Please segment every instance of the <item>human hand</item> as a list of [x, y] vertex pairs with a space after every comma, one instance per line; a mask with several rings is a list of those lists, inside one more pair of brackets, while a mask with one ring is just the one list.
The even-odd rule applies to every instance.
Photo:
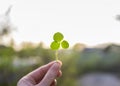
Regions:
[[40, 67], [33, 71], [28, 74], [22, 78], [18, 81], [17, 86], [56, 86], [57, 83], [56, 78], [61, 76], [62, 74], [61, 70], [60, 69], [62, 65], [62, 62], [60, 61], [53, 61], [49, 63]]

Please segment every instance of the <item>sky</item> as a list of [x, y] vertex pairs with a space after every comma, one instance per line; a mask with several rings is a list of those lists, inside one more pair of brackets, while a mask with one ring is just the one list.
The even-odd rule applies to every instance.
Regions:
[[103, 43], [113, 42], [116, 43], [120, 43], [120, 21], [116, 21], [116, 15], [120, 14], [120, 0], [0, 0], [0, 14], [2, 14], [7, 10], [10, 5], [12, 5], [12, 7], [10, 15], [11, 21], [17, 28], [17, 30], [12, 33], [12, 35], [16, 43], [20, 43], [24, 41], [33, 42], [37, 43], [38, 42], [43, 42], [48, 46], [53, 41], [52, 37], [55, 32], [60, 32], [64, 34], [64, 39], [68, 40], [70, 44], [70, 46], [72, 46], [77, 43], [83, 43], [87, 45], [92, 46]]

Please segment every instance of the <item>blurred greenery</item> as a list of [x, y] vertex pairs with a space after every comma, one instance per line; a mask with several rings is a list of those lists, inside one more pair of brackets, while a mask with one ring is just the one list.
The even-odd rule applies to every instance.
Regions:
[[[11, 47], [7, 46], [1, 47], [0, 52], [1, 50], [0, 61], [0, 86], [16, 86], [18, 80], [23, 76], [33, 70], [40, 66], [45, 64], [49, 62], [54, 60], [54, 54], [55, 52], [53, 50], [44, 48], [43, 47], [39, 45], [36, 47], [27, 46], [29, 45], [28, 43], [26, 48], [24, 47], [18, 51], [17, 51], [10, 46]], [[77, 73], [76, 66], [76, 60], [77, 56], [75, 52], [74, 52], [70, 49], [68, 50], [60, 50], [59, 53], [60, 55], [59, 59], [63, 62], [63, 68], [62, 66], [63, 76], [58, 81], [58, 86], [70, 85], [71, 86], [75, 85], [75, 79], [77, 75], [75, 74]], [[2, 44], [1, 46], [3, 46]]]
[[[94, 47], [92, 48], [86, 47], [80, 44], [77, 44], [77, 48], [76, 45], [69, 49], [65, 50], [64, 49], [60, 50], [59, 51], [59, 58], [63, 63], [62, 69], [61, 69], [63, 73], [61, 78], [58, 79], [58, 86], [65, 86], [67, 85], [72, 86], [76, 86], [77, 82], [77, 79], [82, 75], [86, 73], [96, 71], [107, 72], [111, 72], [119, 75], [120, 69], [119, 70], [120, 60], [120, 46], [116, 44], [108, 44], [104, 47], [103, 48], [99, 47]], [[16, 86], [17, 82], [20, 78], [28, 73], [33, 70], [42, 65], [46, 64], [51, 61], [55, 60], [55, 58], [54, 53], [56, 52], [48, 48], [44, 48], [41, 44], [36, 44], [37, 45], [35, 46], [31, 46], [35, 44], [25, 42], [21, 49], [19, 50], [15, 50], [15, 48], [13, 48], [13, 46], [0, 45], [0, 86]], [[26, 45], [28, 46], [25, 46]]]

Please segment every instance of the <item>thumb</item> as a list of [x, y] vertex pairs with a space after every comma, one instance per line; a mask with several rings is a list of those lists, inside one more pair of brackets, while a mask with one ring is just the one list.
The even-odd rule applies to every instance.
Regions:
[[37, 86], [50, 86], [52, 82], [53, 82], [56, 77], [57, 79], [57, 76], [61, 67], [61, 65], [62, 65], [60, 61], [58, 61], [54, 63], [50, 68], [42, 80]]

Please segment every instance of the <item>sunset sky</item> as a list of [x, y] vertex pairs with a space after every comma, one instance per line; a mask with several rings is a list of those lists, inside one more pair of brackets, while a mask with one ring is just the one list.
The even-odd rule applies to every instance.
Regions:
[[16, 26], [17, 26], [17, 31], [15, 31], [12, 35], [16, 43], [21, 43], [22, 41], [39, 42], [44, 42], [48, 47], [52, 39], [52, 35], [56, 32], [61, 32], [63, 33], [66, 40], [68, 40], [71, 46], [75, 44], [76, 43], [83, 43], [91, 46], [94, 45], [98, 44], [111, 42], [120, 43], [120, 21], [115, 20], [116, 15], [120, 14], [120, 0], [1, 0], [0, 3], [0, 14], [2, 14], [7, 10], [10, 5], [12, 5], [12, 7], [10, 15], [12, 23]]

